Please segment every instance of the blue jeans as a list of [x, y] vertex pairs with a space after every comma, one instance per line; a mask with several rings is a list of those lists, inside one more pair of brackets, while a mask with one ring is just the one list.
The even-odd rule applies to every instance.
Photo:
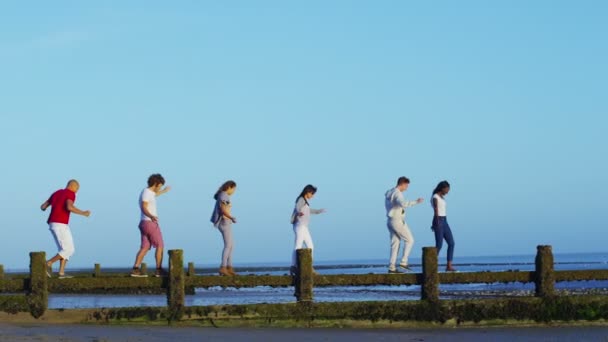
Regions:
[[448, 245], [447, 257], [447, 261], [450, 262], [453, 260], [453, 256], [455, 243], [450, 227], [447, 221], [447, 217], [443, 217], [439, 216], [437, 224], [433, 228], [435, 235], [436, 246], [438, 255], [442, 247], [443, 241], [445, 239]]

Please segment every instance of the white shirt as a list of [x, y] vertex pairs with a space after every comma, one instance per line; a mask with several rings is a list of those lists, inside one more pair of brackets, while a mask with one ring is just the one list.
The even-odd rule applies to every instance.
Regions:
[[446, 213], [447, 212], [446, 207], [446, 202], [444, 198], [438, 194], [435, 194], [433, 197], [435, 200], [437, 208], [437, 212], [438, 216], [445, 217], [447, 216]]
[[[294, 225], [299, 225], [308, 226], [310, 221], [311, 214], [315, 214], [314, 215], [322, 213], [322, 210], [317, 209], [313, 209], [308, 205], [306, 200], [301, 196], [296, 203], [293, 214], [296, 218]], [[298, 216], [301, 212], [302, 216]]]
[[385, 206], [387, 213], [387, 217], [394, 219], [405, 219], [405, 208], [413, 206], [419, 203], [416, 201], [406, 201], [403, 196], [402, 192], [397, 188], [393, 188], [388, 190], [385, 194]]
[[156, 201], [156, 195], [153, 191], [146, 187], [142, 192], [140, 196], [139, 202], [141, 211], [141, 220], [151, 221], [151, 218], [145, 215], [142, 206], [143, 202], [147, 202], [147, 208], [149, 213], [153, 216], [158, 216], [157, 212]]

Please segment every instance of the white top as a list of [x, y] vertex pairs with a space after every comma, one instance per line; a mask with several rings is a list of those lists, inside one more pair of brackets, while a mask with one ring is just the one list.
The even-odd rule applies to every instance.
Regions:
[[[304, 198], [300, 197], [296, 203], [294, 210], [293, 215], [296, 215], [296, 219], [293, 225], [300, 225], [308, 227], [310, 220], [311, 214], [320, 214], [323, 210], [316, 209], [312, 209]], [[297, 215], [301, 212], [302, 216]]]
[[435, 199], [437, 207], [437, 210], [438, 216], [444, 217], [447, 216], [446, 213], [446, 202], [444, 198], [440, 195], [439, 194], [435, 194], [433, 197], [433, 199]]
[[147, 208], [150, 214], [154, 216], [158, 216], [157, 212], [156, 199], [156, 195], [153, 191], [146, 187], [141, 193], [139, 201], [141, 213], [141, 220], [151, 221], [151, 218], [150, 218], [144, 214], [142, 207], [143, 202], [147, 202]]
[[385, 206], [387, 213], [387, 217], [393, 219], [405, 219], [405, 208], [413, 206], [419, 203], [416, 201], [406, 201], [403, 196], [402, 192], [396, 187], [388, 190], [385, 194]]

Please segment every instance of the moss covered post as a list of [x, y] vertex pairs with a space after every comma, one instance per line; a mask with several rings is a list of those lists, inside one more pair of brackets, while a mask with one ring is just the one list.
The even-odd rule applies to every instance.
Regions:
[[140, 270], [141, 274], [147, 274], [148, 270], [147, 272], [147, 264], [142, 262], [140, 266]]
[[100, 277], [101, 275], [101, 268], [99, 263], [95, 263], [97, 264], [94, 264], [94, 271], [93, 276], [96, 277]]
[[308, 249], [299, 249], [296, 251], [297, 255], [297, 269], [295, 279], [295, 292], [294, 294], [298, 302], [307, 302], [313, 300], [313, 279], [312, 256], [312, 250], [307, 248]]
[[437, 249], [434, 247], [423, 247], [422, 274], [421, 298], [424, 300], [435, 301], [439, 301], [439, 286], [438, 263]]
[[4, 277], [4, 269], [3, 265], [0, 265], [0, 279], [3, 279]]
[[188, 265], [188, 269], [187, 276], [195, 276], [195, 267], [193, 262], [189, 262]]
[[169, 275], [167, 291], [168, 289], [168, 301], [169, 321], [179, 320], [183, 317], [185, 302], [185, 280], [183, 258], [183, 250], [169, 250]]
[[539, 245], [537, 248], [537, 253], [535, 261], [535, 293], [537, 297], [549, 297], [555, 295], [554, 286], [555, 282], [554, 267], [554, 261], [552, 251], [552, 247], [548, 245]]
[[31, 314], [34, 318], [38, 318], [42, 316], [46, 310], [48, 305], [48, 277], [46, 271], [46, 261], [45, 252], [30, 252], [30, 278], [27, 298]]

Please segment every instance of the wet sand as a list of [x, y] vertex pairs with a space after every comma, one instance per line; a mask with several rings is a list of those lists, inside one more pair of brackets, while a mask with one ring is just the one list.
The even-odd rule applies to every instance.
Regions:
[[224, 329], [184, 327], [101, 326], [96, 325], [16, 324], [0, 323], [0, 341], [136, 341], [246, 341], [283, 342], [287, 340], [291, 342], [302, 341], [411, 341], [421, 342], [440, 341], [494, 341], [498, 342], [553, 341], [608, 341], [608, 326], [559, 327], [457, 328], [423, 329], [262, 329], [242, 329], [238, 328]]

